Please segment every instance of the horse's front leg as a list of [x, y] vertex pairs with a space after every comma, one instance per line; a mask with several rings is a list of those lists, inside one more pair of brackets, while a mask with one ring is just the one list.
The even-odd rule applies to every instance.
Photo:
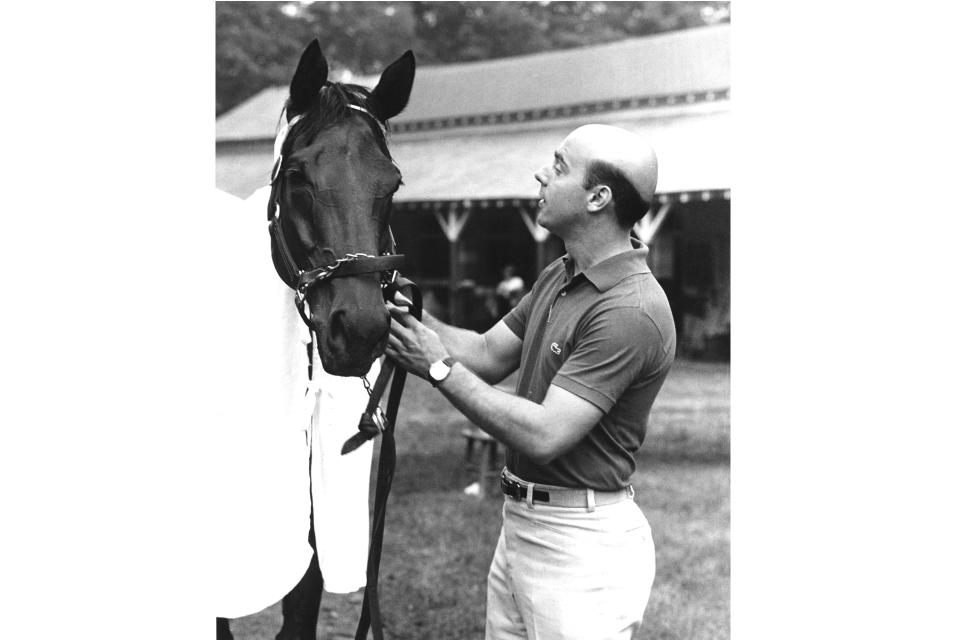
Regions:
[[283, 620], [281, 629], [277, 635], [275, 640], [316, 640], [316, 634], [323, 587], [323, 577], [318, 565], [318, 559], [315, 551], [306, 572], [298, 583], [281, 601]]
[[216, 640], [234, 640], [230, 627], [229, 620], [225, 618], [217, 617], [216, 620]]

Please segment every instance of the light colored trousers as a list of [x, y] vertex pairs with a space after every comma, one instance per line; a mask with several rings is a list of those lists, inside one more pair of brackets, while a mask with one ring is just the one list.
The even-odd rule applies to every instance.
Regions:
[[629, 639], [641, 623], [655, 574], [655, 553], [649, 525], [640, 508], [630, 499], [594, 508], [560, 507], [539, 503], [532, 504], [506, 497], [503, 509], [503, 526], [488, 576], [486, 640], [586, 640]]

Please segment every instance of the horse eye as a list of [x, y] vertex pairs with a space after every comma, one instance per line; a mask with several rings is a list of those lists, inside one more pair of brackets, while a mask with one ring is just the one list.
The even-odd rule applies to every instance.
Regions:
[[307, 182], [306, 174], [298, 168], [292, 168], [285, 171], [285, 176], [292, 185], [301, 185]]

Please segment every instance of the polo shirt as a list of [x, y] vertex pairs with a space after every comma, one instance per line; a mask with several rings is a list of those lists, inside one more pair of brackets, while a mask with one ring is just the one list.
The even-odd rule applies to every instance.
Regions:
[[530, 291], [504, 319], [506, 326], [523, 341], [516, 394], [540, 404], [552, 383], [597, 406], [604, 415], [577, 445], [543, 466], [509, 447], [506, 456], [507, 468], [523, 479], [535, 483], [609, 491], [624, 488], [636, 467], [635, 456], [643, 441], [650, 410], [674, 359], [676, 343], [675, 326], [667, 297], [646, 264], [647, 247], [634, 239], [634, 249], [615, 255], [574, 276], [575, 264], [567, 254], [546, 267]]

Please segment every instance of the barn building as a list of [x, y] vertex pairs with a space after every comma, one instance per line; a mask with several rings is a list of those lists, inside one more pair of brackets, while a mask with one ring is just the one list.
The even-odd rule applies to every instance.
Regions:
[[[489, 303], [504, 266], [512, 263], [528, 287], [548, 262], [563, 254], [562, 242], [534, 223], [538, 188], [533, 175], [570, 131], [591, 121], [612, 124], [648, 137], [659, 155], [660, 173], [656, 202], [636, 230], [650, 248], [650, 266], [670, 297], [680, 336], [681, 356], [727, 358], [729, 353], [730, 265], [731, 116], [730, 111], [730, 25], [724, 24], [581, 48], [472, 63], [419, 67], [407, 109], [391, 122], [390, 147], [405, 181], [395, 198], [393, 225], [399, 248], [411, 258], [407, 274], [422, 286], [428, 309], [460, 325], [483, 330], [496, 320]], [[287, 87], [268, 88], [216, 120], [216, 187], [244, 199], [267, 182], [272, 162], [272, 146]], [[378, 78], [366, 77], [349, 80], [370, 87]]]

